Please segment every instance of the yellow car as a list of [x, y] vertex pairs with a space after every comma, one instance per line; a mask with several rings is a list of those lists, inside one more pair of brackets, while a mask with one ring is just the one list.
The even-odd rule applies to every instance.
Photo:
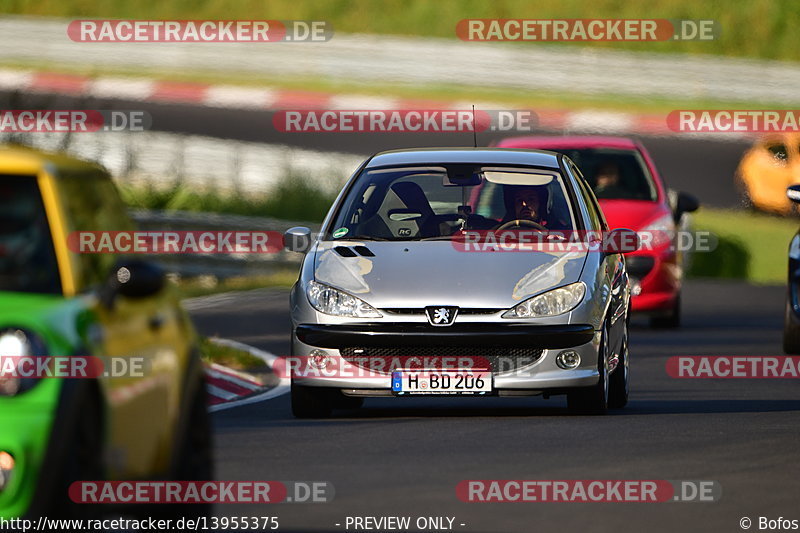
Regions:
[[128, 230], [134, 227], [109, 175], [100, 166], [59, 155], [11, 147], [0, 150], [0, 358], [17, 361], [45, 356], [90, 356], [115, 363], [111, 376], [102, 371], [93, 379], [20, 377], [18, 372], [0, 374], [0, 517], [73, 516], [99, 512], [96, 505], [75, 505], [67, 496], [67, 486], [78, 480], [212, 479], [211, 446], [204, 377], [195, 331], [161, 269], [140, 259], [128, 259], [109, 254], [77, 254], [68, 245], [68, 237], [73, 231]]
[[800, 183], [800, 133], [783, 133], [765, 136], [754, 144], [743, 157], [737, 171], [737, 181], [745, 203], [761, 210], [786, 215], [794, 213], [796, 209], [786, 196], [787, 187]]

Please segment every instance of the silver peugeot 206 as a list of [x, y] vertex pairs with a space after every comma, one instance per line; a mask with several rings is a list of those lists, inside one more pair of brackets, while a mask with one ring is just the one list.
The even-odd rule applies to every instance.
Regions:
[[284, 236], [287, 249], [306, 253], [298, 280], [291, 293], [292, 340], [291, 399], [294, 416], [304, 418], [329, 416], [335, 408], [358, 408], [366, 397], [399, 397], [454, 395], [493, 396], [566, 395], [570, 410], [595, 415], [626, 405], [628, 397], [628, 323], [630, 292], [623, 254], [640, 246], [637, 234], [623, 228], [610, 231], [595, 198], [576, 165], [563, 155], [544, 151], [472, 148], [399, 150], [380, 153], [366, 160], [343, 188], [316, 236], [307, 228], [291, 228]]

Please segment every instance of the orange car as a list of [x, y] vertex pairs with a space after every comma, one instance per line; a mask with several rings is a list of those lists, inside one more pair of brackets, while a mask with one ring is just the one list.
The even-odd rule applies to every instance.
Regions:
[[737, 180], [746, 204], [765, 211], [786, 215], [796, 212], [794, 205], [786, 198], [786, 190], [789, 185], [800, 184], [800, 133], [784, 133], [766, 136], [759, 140], [744, 155], [737, 170]]

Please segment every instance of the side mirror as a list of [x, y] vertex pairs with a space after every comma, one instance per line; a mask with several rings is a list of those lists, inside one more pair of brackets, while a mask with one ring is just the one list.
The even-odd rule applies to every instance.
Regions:
[[698, 200], [694, 196], [684, 192], [678, 192], [675, 204], [674, 215], [675, 221], [678, 222], [683, 214], [696, 211], [700, 205]]
[[796, 185], [793, 185], [787, 188], [786, 194], [788, 199], [795, 203], [800, 203], [800, 184]]
[[137, 259], [130, 259], [118, 262], [111, 271], [107, 280], [106, 284], [101, 293], [101, 298], [107, 307], [111, 308], [117, 295], [121, 295], [133, 299], [145, 298], [159, 293], [164, 287], [166, 283], [166, 275], [162, 268], [152, 263]]
[[641, 245], [641, 240], [637, 232], [626, 228], [618, 228], [609, 232], [604, 236], [602, 244], [602, 252], [609, 254], [621, 254], [633, 252], [639, 249]]
[[309, 249], [312, 242], [311, 231], [309, 228], [300, 226], [288, 229], [284, 234], [284, 248], [289, 251], [302, 253], [306, 253]]

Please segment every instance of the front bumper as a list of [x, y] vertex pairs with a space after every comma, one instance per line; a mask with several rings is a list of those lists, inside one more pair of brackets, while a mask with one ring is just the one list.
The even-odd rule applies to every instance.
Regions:
[[635, 253], [626, 258], [628, 265], [628, 272], [632, 282], [638, 284], [640, 292], [634, 291], [631, 300], [631, 310], [636, 313], [655, 313], [672, 310], [681, 290], [682, 271], [676, 254], [668, 250], [663, 251], [643, 252]]
[[[322, 351], [335, 361], [331, 366], [337, 370], [325, 375], [293, 375], [293, 382], [305, 386], [339, 388], [350, 394], [373, 391], [380, 396], [391, 390], [391, 373], [370, 372], [345, 360], [340, 350], [351, 346], [372, 347], [441, 347], [451, 353], [454, 347], [462, 348], [465, 356], [471, 356], [476, 348], [501, 346], [541, 348], [544, 352], [533, 364], [512, 370], [493, 374], [493, 388], [495, 392], [510, 391], [548, 392], [555, 393], [565, 389], [595, 385], [598, 379], [598, 353], [600, 334], [590, 325], [538, 325], [483, 323], [469, 323], [438, 328], [423, 324], [389, 324], [328, 325], [298, 324], [293, 339], [293, 355], [301, 357]], [[556, 365], [556, 355], [566, 348], [577, 351], [581, 357], [581, 364], [577, 369], [565, 370]]]
[[22, 516], [27, 513], [33, 501], [35, 492], [42, 478], [40, 470], [47, 454], [51, 431], [55, 419], [56, 405], [60, 389], [60, 380], [52, 379], [45, 379], [32, 390], [15, 397], [0, 397], [0, 449], [11, 454], [15, 460], [15, 469], [6, 487], [0, 491], [0, 517], [8, 519]]
[[549, 349], [574, 347], [591, 341], [594, 335], [593, 326], [584, 324], [564, 325], [526, 325], [516, 324], [502, 325], [494, 323], [466, 323], [443, 327], [433, 327], [426, 324], [415, 323], [332, 325], [310, 324], [301, 324], [296, 327], [295, 334], [298, 340], [306, 344], [322, 348], [340, 348], [348, 346], [461, 346], [465, 347], [486, 346], [518, 346], [523, 344], [527, 347]]

